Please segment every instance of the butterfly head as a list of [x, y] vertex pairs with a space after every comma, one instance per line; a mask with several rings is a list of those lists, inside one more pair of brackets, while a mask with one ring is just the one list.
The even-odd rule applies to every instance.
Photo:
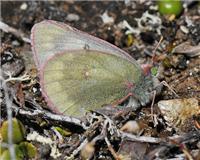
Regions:
[[154, 95], [154, 91], [156, 91], [156, 94], [159, 94], [161, 92], [162, 86], [161, 86], [159, 81], [158, 78], [150, 74], [142, 76], [140, 82], [134, 87], [132, 91], [133, 95], [133, 97], [142, 105], [140, 106], [145, 106], [147, 104], [152, 101]]

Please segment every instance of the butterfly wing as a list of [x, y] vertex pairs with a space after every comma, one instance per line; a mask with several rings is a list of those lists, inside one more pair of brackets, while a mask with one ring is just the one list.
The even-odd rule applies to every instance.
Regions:
[[[65, 24], [50, 20], [46, 20], [34, 25], [32, 29], [31, 39], [32, 43], [32, 50], [33, 50], [36, 63], [39, 67], [42, 67], [47, 60], [48, 59], [56, 54], [58, 54], [64, 51], [83, 50], [81, 49], [87, 48], [91, 50], [94, 50], [102, 52], [109, 54], [118, 56], [127, 60], [131, 62], [132, 63], [137, 64], [137, 62], [128, 54], [124, 51], [113, 45], [105, 41], [80, 31], [72, 27]], [[139, 68], [140, 68], [138, 64], [137, 66]]]
[[32, 43], [32, 48], [34, 55], [35, 61], [40, 72], [40, 77], [42, 92], [46, 99], [49, 105], [54, 111], [63, 112], [68, 115], [79, 116], [83, 115], [86, 110], [94, 109], [99, 107], [104, 104], [109, 104], [115, 100], [127, 95], [127, 89], [126, 82], [131, 82], [137, 84], [143, 75], [142, 74], [141, 68], [133, 58], [124, 51], [105, 41], [87, 34], [65, 24], [49, 20], [46, 20], [35, 25], [32, 29], [31, 39]]
[[81, 50], [77, 51], [67, 51], [56, 55], [47, 62], [42, 71], [41, 79], [42, 85], [42, 89], [47, 101], [54, 111], [65, 113], [63, 114], [79, 117], [83, 116], [87, 110], [93, 110], [105, 104], [109, 104], [115, 100], [119, 99], [126, 95], [129, 91], [127, 89], [126, 82], [138, 83], [141, 77], [141, 73], [137, 66], [128, 61], [117, 56], [97, 51], [85, 50]]

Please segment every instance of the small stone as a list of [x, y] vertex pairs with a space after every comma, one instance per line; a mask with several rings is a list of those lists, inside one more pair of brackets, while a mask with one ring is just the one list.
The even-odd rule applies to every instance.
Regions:
[[72, 14], [68, 14], [67, 16], [67, 20], [70, 21], [77, 21], [81, 18], [76, 14], [70, 13]]
[[37, 88], [33, 87], [32, 89], [33, 93], [36, 93], [37, 92]]
[[184, 42], [180, 44], [173, 49], [172, 53], [176, 53], [183, 54], [189, 57], [193, 57], [200, 56], [200, 45], [193, 46], [191, 43], [192, 42], [187, 41], [185, 42]]
[[131, 121], [126, 122], [122, 127], [120, 130], [126, 132], [130, 133], [138, 135], [136, 134], [138, 134], [142, 131], [143, 127], [136, 121], [131, 120]]
[[190, 120], [192, 116], [200, 114], [200, 107], [198, 104], [198, 100], [194, 98], [190, 98], [188, 99], [181, 99], [163, 100], [158, 102], [158, 108], [160, 109], [161, 113], [166, 121], [167, 121], [168, 125], [175, 128], [175, 129], [180, 130], [186, 126], [189, 118]]
[[188, 28], [187, 28], [184, 26], [180, 26], [181, 31], [186, 34], [190, 33], [189, 32]]
[[20, 46], [20, 43], [16, 40], [12, 42], [12, 45], [16, 46]]
[[22, 5], [20, 7], [21, 10], [26, 10], [28, 6], [27, 3], [22, 3]]
[[94, 143], [93, 142], [89, 142], [82, 148], [81, 153], [81, 158], [84, 160], [91, 159], [93, 157], [95, 149], [94, 147]]
[[103, 23], [106, 23], [104, 24], [109, 23], [113, 23], [114, 22], [114, 18], [108, 15], [107, 11], [102, 14], [104, 15], [101, 15], [101, 16]]

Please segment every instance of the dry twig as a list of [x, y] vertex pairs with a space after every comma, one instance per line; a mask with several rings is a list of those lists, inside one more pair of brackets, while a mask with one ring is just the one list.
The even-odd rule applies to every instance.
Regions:
[[24, 33], [23, 33], [20, 31], [12, 27], [11, 27], [5, 23], [1, 21], [0, 22], [0, 29], [7, 33], [10, 33], [21, 39], [25, 42], [27, 43], [31, 43], [31, 40], [29, 38], [25, 37]]

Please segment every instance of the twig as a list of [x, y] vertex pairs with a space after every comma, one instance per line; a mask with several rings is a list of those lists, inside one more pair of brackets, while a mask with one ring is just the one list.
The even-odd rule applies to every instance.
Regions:
[[69, 157], [67, 156], [64, 158], [68, 160], [69, 158], [69, 160], [74, 159], [74, 158], [83, 148], [88, 142], [88, 141], [86, 138], [79, 146], [78, 148], [73, 151], [73, 152]]
[[88, 141], [86, 137], [85, 140], [80, 144], [78, 148], [74, 150], [72, 154], [68, 157], [64, 157], [67, 159], [71, 159], [75, 157], [88, 143], [94, 144], [99, 140], [105, 139], [104, 138], [106, 133], [106, 129], [108, 122], [109, 121], [104, 121], [103, 129], [102, 130], [100, 134], [94, 138], [89, 142]]
[[185, 157], [187, 157], [188, 160], [194, 160], [192, 156], [184, 143], [176, 141], [176, 139], [172, 139], [175, 137], [171, 137], [170, 141], [174, 144], [177, 144], [175, 145], [179, 146], [180, 150], [184, 153]]
[[85, 123], [80, 120], [79, 119], [64, 115], [59, 115], [44, 111], [41, 112], [41, 113], [43, 112], [44, 115], [42, 116], [48, 118], [48, 119], [64, 122], [71, 123], [81, 127], [85, 130], [86, 130], [89, 128], [84, 124]]
[[186, 156], [188, 160], [194, 160], [194, 159], [190, 153], [189, 152], [185, 145], [183, 144], [182, 152], [185, 154], [185, 158]]
[[33, 112], [24, 110], [23, 108], [18, 108], [18, 107], [14, 105], [13, 104], [12, 109], [19, 114], [23, 115], [28, 116], [35, 119], [36, 116], [49, 119], [51, 120], [63, 122], [70, 123], [81, 127], [85, 130], [89, 129], [88, 128], [82, 121], [76, 118], [71, 117], [63, 115], [59, 115], [52, 113], [50, 113], [50, 112], [38, 109], [34, 110]]
[[161, 36], [159, 41], [155, 48], [154, 49], [152, 53], [154, 57], [156, 54], [156, 52], [159, 46], [163, 40], [163, 36]]
[[105, 137], [105, 141], [107, 145], [109, 150], [115, 159], [116, 160], [120, 159], [119, 158], [119, 157], [116, 152], [113, 148], [110, 142], [107, 137]]
[[106, 115], [99, 112], [96, 112], [101, 115], [105, 118], [105, 122], [107, 126], [108, 123], [107, 131], [109, 131], [112, 136], [115, 132], [117, 135], [118, 136], [120, 136], [119, 130], [117, 128], [112, 119], [111, 119]]
[[155, 116], [158, 116], [154, 114], [154, 107], [153, 109], [156, 95], [156, 90], [153, 91], [153, 96], [151, 106], [151, 117], [154, 124], [154, 127], [158, 125], [157, 117]]
[[1, 21], [0, 22], [0, 29], [7, 33], [10, 33], [21, 39], [25, 42], [27, 43], [31, 43], [31, 40], [29, 38], [25, 37], [24, 33], [23, 33], [20, 31], [12, 27], [11, 27], [5, 23]]
[[[112, 124], [109, 123], [111, 123], [109, 119], [106, 118], [103, 123], [102, 125], [103, 125], [101, 133], [95, 137], [94, 137], [89, 143], [87, 139], [86, 139], [81, 143], [77, 149], [73, 151], [73, 152], [69, 157], [65, 157], [65, 158], [70, 159], [74, 158], [88, 143], [94, 144], [98, 141], [101, 140], [105, 140], [107, 144], [109, 143], [108, 147], [110, 151], [111, 151], [112, 146], [111, 145], [108, 140], [109, 139], [105, 139], [106, 137], [106, 135], [108, 128], [107, 126]], [[110, 153], [112, 153], [113, 155], [114, 151]], [[94, 126], [89, 126], [92, 127]]]
[[200, 132], [198, 131], [190, 133], [189, 133], [179, 136], [176, 135], [171, 137], [167, 137], [166, 139], [160, 138], [151, 137], [143, 136], [138, 136], [120, 131], [121, 137], [123, 139], [125, 139], [133, 141], [142, 142], [152, 143], [159, 144], [157, 143], [170, 144], [174, 144], [172, 145], [177, 144], [175, 145], [182, 143], [186, 143], [187, 141], [191, 141], [192, 139], [196, 140], [194, 139], [199, 139], [200, 137]]
[[[15, 155], [15, 151], [12, 138], [13, 138], [13, 131], [12, 116], [12, 109], [11, 111], [12, 105], [12, 100], [10, 100], [8, 92], [8, 89], [4, 79], [2, 78], [0, 80], [2, 81], [0, 82], [4, 91], [6, 106], [7, 111], [8, 127], [8, 145], [10, 146], [8, 146], [10, 154], [10, 158], [14, 160], [15, 160], [16, 156]], [[0, 70], [0, 77], [3, 77], [2, 74], [2, 70]]]
[[60, 131], [57, 131], [55, 127], [51, 127], [51, 129], [55, 134], [57, 137], [60, 144], [62, 144], [64, 140], [63, 137], [59, 132]]
[[120, 131], [121, 135], [122, 138], [127, 139], [134, 141], [142, 142], [153, 143], [157, 143], [155, 144], [159, 143], [164, 142], [163, 139], [159, 138], [152, 137], [142, 136], [138, 136], [131, 134]]

